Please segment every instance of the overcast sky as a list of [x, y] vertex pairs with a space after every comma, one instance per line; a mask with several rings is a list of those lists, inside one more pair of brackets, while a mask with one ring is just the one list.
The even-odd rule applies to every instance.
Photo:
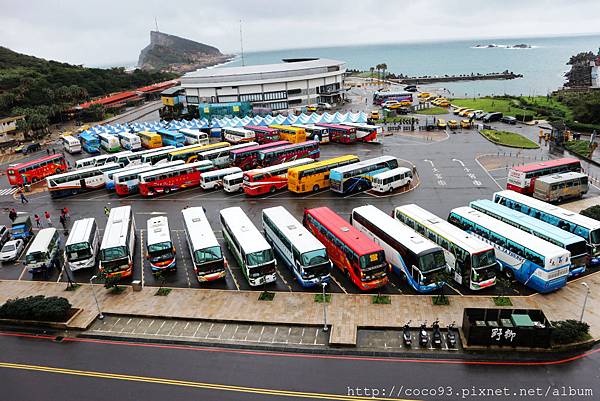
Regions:
[[243, 19], [244, 51], [340, 45], [458, 39], [502, 38], [600, 32], [600, 0], [459, 0], [257, 0], [118, 0], [0, 0], [0, 45], [31, 55], [78, 64], [103, 65], [135, 62], [141, 49], [149, 43], [149, 31], [154, 28], [154, 17], [158, 19], [159, 30], [215, 46], [223, 52], [238, 53], [240, 48], [239, 19]]

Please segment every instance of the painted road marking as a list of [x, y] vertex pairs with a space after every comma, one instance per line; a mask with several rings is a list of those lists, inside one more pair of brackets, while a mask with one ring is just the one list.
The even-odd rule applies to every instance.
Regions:
[[458, 159], [453, 158], [452, 161], [457, 162], [462, 166], [467, 176], [472, 182], [474, 186], [482, 186], [481, 180], [480, 182], [477, 177], [473, 172], [472, 174], [471, 170], [467, 167], [465, 166], [464, 162]]
[[11, 195], [12, 195], [17, 192], [18, 188], [9, 188], [7, 189], [0, 189], [0, 196]]
[[484, 156], [488, 156], [491, 154], [486, 154], [488, 155], [481, 155], [475, 158], [476, 163], [482, 168], [482, 169], [498, 187], [499, 188], [502, 190], [506, 189], [502, 187], [490, 173], [488, 170], [486, 170], [479, 160], [479, 158]]

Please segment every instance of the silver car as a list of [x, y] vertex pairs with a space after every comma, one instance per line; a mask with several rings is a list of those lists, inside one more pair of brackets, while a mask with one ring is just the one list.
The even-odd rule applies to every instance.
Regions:
[[10, 241], [6, 242], [0, 251], [0, 261], [4, 262], [8, 262], [16, 260], [22, 252], [24, 245], [24, 241], [21, 239], [10, 240]]

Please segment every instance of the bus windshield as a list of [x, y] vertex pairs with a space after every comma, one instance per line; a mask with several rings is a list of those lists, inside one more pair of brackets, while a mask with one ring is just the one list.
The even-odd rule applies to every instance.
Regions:
[[196, 264], [202, 264], [215, 261], [222, 259], [222, 255], [220, 246], [216, 246], [207, 248], [203, 249], [194, 251], [194, 259]]
[[38, 252], [32, 252], [34, 253], [27, 254], [26, 257], [26, 262], [27, 264], [43, 262], [47, 259], [47, 255], [46, 253]]
[[476, 269], [481, 267], [485, 267], [490, 265], [496, 262], [494, 250], [493, 249], [480, 253], [472, 255], [472, 267]]
[[360, 256], [360, 266], [361, 270], [366, 271], [371, 270], [381, 265], [385, 259], [382, 251], [366, 255]]
[[82, 242], [83, 243], [72, 244], [67, 246], [66, 249], [67, 259], [72, 262], [74, 262], [90, 258], [92, 256], [90, 247], [88, 243]]
[[128, 257], [127, 256], [127, 251], [125, 247], [123, 246], [119, 246], [121, 247], [114, 247], [106, 249], [101, 250], [101, 254], [100, 256], [102, 261], [106, 262], [120, 259]]
[[578, 241], [578, 242], [569, 245], [565, 248], [571, 253], [572, 258], [573, 257], [587, 253], [587, 249], [585, 241]]
[[169, 241], [165, 241], [167, 242], [163, 242], [154, 244], [148, 246], [148, 253], [152, 256], [163, 253], [165, 251], [171, 251], [173, 247], [172, 248], [172, 243]]
[[591, 242], [593, 245], [597, 245], [600, 244], [600, 229], [595, 229], [597, 230], [592, 230], [590, 233], [590, 238]]
[[431, 271], [445, 266], [446, 264], [444, 253], [442, 250], [432, 252], [419, 256], [419, 268], [423, 274]]
[[302, 254], [301, 257], [303, 266], [307, 267], [319, 265], [328, 262], [327, 254], [325, 249], [320, 249], [318, 250], [310, 251]]
[[251, 253], [246, 256], [246, 262], [249, 267], [254, 266], [265, 264], [271, 262], [274, 258], [273, 253], [271, 249], [267, 249]]

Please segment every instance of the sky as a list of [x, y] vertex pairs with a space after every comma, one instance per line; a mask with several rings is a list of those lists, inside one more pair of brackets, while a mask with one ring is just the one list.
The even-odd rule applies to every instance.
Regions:
[[266, 50], [385, 43], [544, 36], [595, 33], [600, 32], [600, 0], [594, 0], [388, 0], [171, 0], [82, 0], [0, 0], [0, 46], [43, 58], [90, 66], [129, 65], [136, 62], [141, 49], [149, 43], [149, 31], [155, 28], [155, 16], [160, 31], [218, 47], [223, 53], [240, 53], [240, 19], [242, 23], [245, 52]]

